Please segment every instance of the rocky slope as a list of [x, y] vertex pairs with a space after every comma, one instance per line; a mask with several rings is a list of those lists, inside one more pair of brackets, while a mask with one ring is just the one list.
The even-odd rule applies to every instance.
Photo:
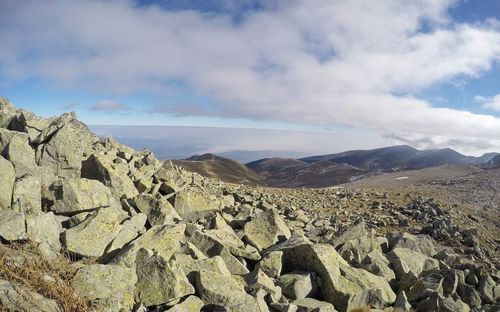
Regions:
[[[0, 99], [0, 303], [6, 311], [241, 311], [489, 311], [498, 311], [500, 294], [497, 251], [478, 239], [478, 231], [461, 227], [454, 219], [447, 206], [428, 198], [417, 198], [354, 190], [320, 189], [272, 189], [224, 184], [158, 161], [150, 151], [137, 152], [110, 139], [99, 140], [72, 114], [65, 114], [57, 118], [45, 119], [15, 108], [4, 99]], [[52, 264], [25, 269], [37, 259]], [[57, 267], [60, 263], [67, 263], [67, 271]], [[58, 291], [67, 282], [70, 289]]]

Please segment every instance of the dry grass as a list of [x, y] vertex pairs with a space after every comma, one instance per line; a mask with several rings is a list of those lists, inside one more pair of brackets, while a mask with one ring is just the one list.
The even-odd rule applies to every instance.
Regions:
[[[38, 293], [47, 298], [55, 300], [61, 307], [64, 311], [87, 312], [91, 311], [89, 302], [85, 299], [78, 296], [70, 285], [70, 283], [76, 272], [74, 268], [70, 266], [70, 260], [62, 256], [55, 260], [48, 261], [39, 256], [33, 244], [28, 243], [24, 244], [11, 244], [8, 249], [6, 246], [0, 246], [0, 276], [4, 279]], [[19, 264], [11, 255], [22, 254], [23, 261]], [[1, 303], [0, 305], [0, 311], [2, 311]]]

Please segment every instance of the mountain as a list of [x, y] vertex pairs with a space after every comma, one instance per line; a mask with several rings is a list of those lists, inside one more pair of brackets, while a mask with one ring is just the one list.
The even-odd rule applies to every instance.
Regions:
[[253, 185], [257, 185], [262, 184], [261, 177], [244, 165], [234, 160], [207, 153], [207, 154], [193, 156], [184, 160], [171, 160], [174, 164], [182, 167], [190, 171], [196, 172], [207, 177], [220, 179], [226, 182], [233, 183]]
[[466, 156], [449, 148], [428, 150], [419, 150], [407, 145], [400, 145], [368, 150], [355, 150], [332, 154], [314, 156], [302, 158], [284, 158], [280, 157], [266, 158], [251, 162], [244, 165], [230, 159], [208, 154], [174, 162], [185, 168], [213, 178], [219, 178], [227, 182], [265, 185], [275, 187], [325, 187], [344, 183], [383, 173], [396, 171], [421, 169], [447, 165], [456, 166], [470, 165], [483, 168], [492, 168], [500, 165], [500, 153], [489, 153], [479, 157]]

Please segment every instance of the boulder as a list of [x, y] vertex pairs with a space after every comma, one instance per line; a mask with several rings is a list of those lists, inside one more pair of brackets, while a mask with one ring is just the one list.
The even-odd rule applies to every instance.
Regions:
[[131, 199], [139, 194], [131, 179], [127, 175], [126, 173], [120, 173], [118, 165], [113, 163], [113, 160], [105, 157], [92, 154], [86, 160], [82, 162], [82, 178], [86, 178], [100, 181], [105, 185], [110, 188], [113, 195], [116, 199], [127, 198]]
[[287, 240], [291, 237], [291, 232], [284, 221], [275, 210], [268, 210], [259, 214], [258, 214], [249, 222], [244, 226], [245, 236], [249, 243], [259, 250], [265, 249], [279, 242]]
[[145, 232], [146, 232], [145, 224], [147, 219], [146, 215], [142, 213], [139, 213], [126, 220], [121, 224], [121, 229], [111, 243], [107, 247], [105, 252], [108, 257], [112, 257], [124, 246]]
[[10, 241], [16, 241], [28, 239], [26, 231], [25, 217], [24, 213], [15, 211], [10, 209], [0, 210], [0, 237], [5, 240]]
[[189, 296], [182, 302], [167, 310], [165, 311], [168, 312], [199, 312], [204, 305], [203, 301], [199, 298], [195, 296]]
[[193, 232], [190, 241], [192, 243], [209, 257], [216, 255], [220, 255], [223, 248], [224, 247], [228, 249], [232, 255], [252, 260], [260, 260], [260, 256], [256, 250], [253, 250], [247, 246], [234, 234], [229, 233], [223, 230], [210, 230], [200, 231], [198, 230]]
[[157, 253], [150, 250], [140, 249], [137, 254], [136, 265], [137, 281], [135, 293], [136, 301], [140, 302], [146, 306], [154, 306], [164, 304], [179, 299], [188, 295], [194, 294], [194, 289], [187, 279], [184, 273], [180, 268], [175, 261], [168, 261]]
[[439, 261], [435, 259], [429, 257], [421, 253], [405, 248], [395, 248], [387, 254], [388, 261], [389, 259], [398, 279], [399, 280], [404, 279], [408, 273], [412, 273], [418, 277], [422, 272], [439, 268]]
[[69, 178], [60, 181], [52, 185], [55, 200], [54, 204], [51, 208], [51, 210], [58, 214], [71, 215], [82, 212], [91, 211], [102, 208], [110, 207], [114, 203], [110, 190], [99, 181], [82, 178]]
[[155, 250], [162, 257], [169, 260], [180, 247], [181, 240], [184, 238], [184, 233], [186, 226], [185, 224], [179, 224], [177, 225], [169, 225], [153, 226], [142, 235], [120, 250], [117, 254], [111, 261], [112, 264], [119, 264], [130, 268], [134, 268], [137, 254], [140, 249], [142, 248]]
[[443, 294], [442, 281], [443, 283], [443, 277], [436, 273], [434, 274], [430, 274], [420, 278], [417, 281], [410, 289], [407, 294], [408, 295], [408, 299], [410, 303], [415, 303], [419, 302], [428, 297], [429, 297], [435, 293], [442, 296]]
[[47, 213], [42, 213], [38, 215], [28, 216], [26, 220], [27, 232], [28, 236], [31, 240], [31, 242], [35, 244], [37, 249], [41, 256], [48, 260], [53, 260], [59, 257], [61, 249], [60, 234], [63, 230], [61, 224], [52, 211]]
[[275, 278], [281, 275], [282, 269], [282, 260], [283, 252], [281, 251], [275, 251], [268, 254], [257, 264], [257, 268], [261, 269], [263, 271], [269, 276], [273, 278]]
[[77, 294], [91, 301], [93, 311], [105, 311], [109, 312], [116, 311], [131, 311], [134, 304], [134, 297], [135, 285], [137, 281], [137, 277], [135, 271], [126, 267], [110, 265], [95, 264], [85, 266], [78, 270], [71, 282], [71, 285]]
[[63, 310], [57, 303], [55, 300], [49, 299], [24, 287], [16, 285], [6, 280], [0, 279], [0, 307], [6, 311], [29, 311], [52, 312], [62, 312]]
[[223, 311], [232, 312], [263, 312], [257, 304], [256, 299], [245, 292], [243, 286], [230, 277], [210, 271], [202, 270], [197, 273], [196, 280], [196, 291], [204, 303], [214, 307], [223, 308]]
[[0, 155], [0, 173], [1, 171], [0, 178], [0, 210], [7, 209], [11, 208], [11, 203], [13, 191], [16, 175], [14, 167], [11, 162], [6, 159]]
[[394, 271], [390, 267], [390, 262], [380, 250], [374, 250], [367, 254], [359, 266], [362, 268], [373, 274], [384, 277], [389, 283], [395, 279], [395, 275]]
[[7, 128], [10, 124], [13, 118], [16, 116], [17, 112], [15, 107], [4, 97], [0, 97], [0, 128]]
[[472, 308], [480, 306], [482, 302], [480, 294], [473, 286], [468, 285], [464, 283], [461, 283], [458, 287], [458, 293], [462, 301]]
[[38, 176], [25, 175], [25, 176], [17, 180], [14, 187], [12, 198], [12, 209], [18, 211], [23, 212], [28, 215], [37, 214], [41, 213], [41, 184], [40, 177]]
[[188, 220], [196, 220], [213, 214], [221, 209], [221, 205], [215, 196], [211, 195], [199, 188], [190, 187], [192, 188], [182, 190], [178, 192], [175, 196], [174, 207], [177, 212], [183, 219]]
[[405, 291], [402, 291], [398, 293], [396, 300], [393, 305], [394, 308], [399, 311], [411, 311], [412, 306], [409, 302], [406, 295]]
[[140, 194], [134, 198], [134, 202], [138, 210], [143, 213], [147, 215], [148, 220], [149, 224], [153, 226], [155, 225], [172, 224], [178, 221], [183, 220], [181, 218], [170, 203], [167, 200], [160, 196], [155, 196], [148, 194]]
[[414, 251], [419, 252], [429, 257], [433, 257], [436, 253], [435, 244], [434, 240], [428, 235], [415, 235], [404, 232], [406, 233], [398, 234], [388, 235], [389, 244], [391, 248], [406, 248]]
[[17, 178], [23, 177], [25, 175], [29, 173], [33, 174], [36, 171], [37, 165], [35, 161], [35, 152], [30, 146], [28, 141], [28, 137], [24, 134], [15, 134], [11, 139], [3, 151], [3, 154], [14, 166]]
[[9, 127], [11, 129], [16, 131], [28, 133], [29, 141], [32, 142], [38, 137], [43, 130], [49, 126], [50, 122], [48, 119], [41, 118], [34, 114], [28, 111], [22, 111], [13, 118]]
[[295, 271], [291, 273], [287, 274], [281, 276], [276, 279], [276, 285], [280, 286], [282, 290], [283, 295], [293, 300], [302, 299], [308, 297], [315, 297], [318, 291], [317, 278], [312, 274], [308, 272]]
[[500, 297], [500, 287], [494, 280], [490, 275], [485, 274], [481, 276], [477, 289], [480, 294], [483, 301], [484, 302], [490, 304], [496, 303]]
[[107, 247], [117, 235], [121, 229], [121, 222], [128, 216], [125, 212], [116, 208], [104, 208], [91, 213], [85, 220], [76, 226], [67, 230], [63, 234], [63, 239], [66, 250], [76, 255], [84, 257], [101, 257], [105, 252]]
[[285, 251], [284, 260], [286, 269], [296, 269], [311, 272], [315, 272], [319, 277], [322, 283], [319, 285], [320, 293], [320, 298], [331, 303], [340, 311], [348, 311], [354, 308], [360, 307], [368, 304], [378, 308], [383, 308], [395, 301], [396, 296], [386, 280], [382, 277], [374, 275], [362, 269], [352, 268], [337, 252], [331, 245], [321, 244], [312, 245], [310, 244], [304, 244], [292, 248]]
[[337, 311], [332, 304], [327, 302], [321, 301], [311, 298], [301, 298], [303, 299], [296, 300], [292, 303], [299, 308], [295, 311], [300, 312], [335, 312]]
[[244, 276], [245, 281], [247, 285], [246, 290], [252, 293], [256, 293], [260, 290], [264, 290], [266, 294], [270, 294], [276, 299], [280, 299], [282, 294], [281, 288], [277, 287], [272, 279], [265, 274], [262, 270], [257, 269]]

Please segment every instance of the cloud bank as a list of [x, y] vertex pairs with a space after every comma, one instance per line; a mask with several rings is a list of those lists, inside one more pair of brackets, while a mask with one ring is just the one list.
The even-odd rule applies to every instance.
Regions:
[[431, 86], [454, 79], [477, 78], [500, 60], [500, 27], [497, 19], [474, 24], [457, 23], [448, 16], [447, 11], [456, 2], [451, 0], [421, 0], [415, 1], [381, 0], [322, 1], [311, 0], [271, 1], [254, 11], [248, 11], [236, 20], [227, 13], [205, 13], [193, 10], [167, 10], [158, 6], [138, 6], [134, 1], [85, 1], [75, 0], [23, 1], [7, 0], [0, 3], [0, 36], [2, 43], [0, 50], [0, 78], [13, 82], [34, 78], [41, 79], [59, 87], [80, 88], [108, 95], [121, 95], [136, 92], [150, 92], [167, 100], [172, 88], [181, 82], [197, 93], [211, 98], [211, 103], [189, 103], [189, 107], [173, 104], [162, 107], [161, 111], [182, 115], [209, 115], [325, 125], [338, 124], [375, 129], [408, 140], [443, 142], [464, 152], [477, 152], [477, 145], [490, 149], [500, 150], [500, 118], [493, 115], [479, 114], [443, 107], [433, 107], [430, 103], [411, 95]]

